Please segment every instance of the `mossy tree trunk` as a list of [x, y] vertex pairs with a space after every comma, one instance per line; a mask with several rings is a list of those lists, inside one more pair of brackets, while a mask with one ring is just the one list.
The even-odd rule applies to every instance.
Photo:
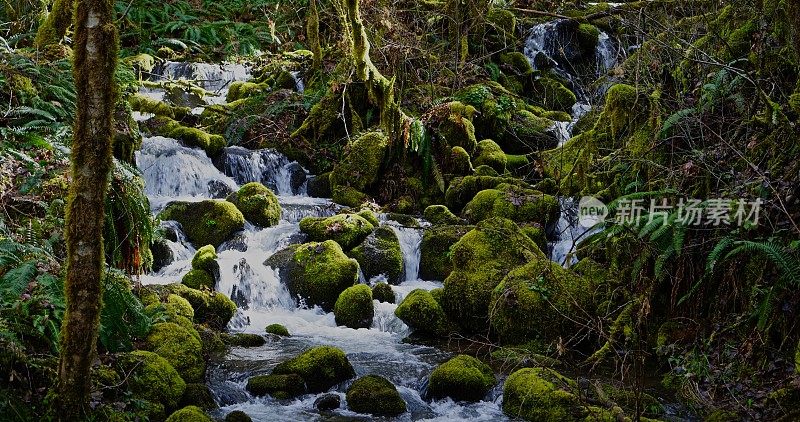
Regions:
[[58, 402], [61, 420], [83, 420], [90, 392], [90, 368], [95, 354], [101, 306], [104, 255], [102, 237], [106, 193], [112, 162], [112, 119], [117, 92], [114, 76], [117, 63], [118, 43], [117, 31], [113, 21], [114, 13], [112, 0], [78, 0], [75, 15], [74, 59], [73, 68], [77, 97], [77, 110], [72, 148], [72, 180], [66, 214], [67, 272], [65, 286], [67, 308], [61, 335], [61, 350], [59, 368]]
[[800, 0], [786, 0], [787, 14], [791, 25], [792, 35], [792, 43], [795, 53], [797, 62], [797, 66], [800, 66]]
[[49, 45], [59, 43], [66, 33], [68, 28], [72, 22], [72, 17], [74, 0], [54, 0], [52, 8], [45, 21], [39, 28], [34, 41], [36, 48], [40, 49]]
[[320, 40], [319, 13], [317, 5], [317, 0], [310, 0], [310, 4], [309, 15], [307, 19], [306, 34], [313, 56], [313, 67], [316, 71], [321, 68], [322, 60], [322, 53]]

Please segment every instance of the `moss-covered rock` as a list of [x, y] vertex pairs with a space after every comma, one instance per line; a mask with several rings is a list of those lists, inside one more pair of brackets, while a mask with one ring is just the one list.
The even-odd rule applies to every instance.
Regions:
[[234, 410], [226, 415], [224, 421], [227, 422], [253, 422], [249, 415], [242, 411], [238, 410]]
[[334, 240], [345, 250], [350, 250], [366, 239], [374, 229], [374, 226], [362, 217], [356, 214], [340, 214], [329, 217], [309, 217], [303, 218], [300, 222], [300, 229], [309, 236], [309, 240], [320, 242], [327, 240]]
[[593, 54], [599, 42], [600, 30], [595, 26], [587, 23], [583, 23], [578, 26], [577, 32], [576, 30], [578, 44], [585, 54]]
[[545, 76], [535, 80], [533, 84], [533, 95], [537, 97], [541, 105], [547, 109], [568, 112], [577, 101], [576, 95], [559, 81], [554, 78]]
[[181, 278], [181, 283], [193, 289], [204, 290], [202, 289], [213, 290], [216, 284], [214, 279], [207, 271], [196, 269], [192, 269]]
[[358, 413], [370, 414], [378, 416], [393, 416], [401, 414], [406, 411], [406, 405], [404, 401], [393, 384], [385, 378], [375, 375], [368, 375], [358, 379], [351, 384], [347, 391], [346, 396], [348, 407], [351, 410]]
[[227, 345], [222, 340], [221, 333], [204, 325], [195, 325], [196, 330], [199, 334], [202, 347], [203, 355], [207, 360], [212, 359], [218, 359], [223, 357], [228, 350]]
[[372, 293], [373, 299], [377, 300], [380, 302], [391, 303], [395, 303], [396, 298], [394, 292], [392, 288], [389, 284], [384, 282], [381, 282], [372, 287]]
[[444, 205], [431, 205], [426, 208], [423, 213], [423, 217], [429, 222], [434, 225], [458, 225], [463, 223], [464, 221], [455, 215]]
[[301, 395], [305, 393], [304, 379], [298, 374], [286, 374], [278, 375], [272, 374], [252, 377], [247, 380], [246, 390], [255, 396], [262, 396], [269, 395], [279, 399], [290, 399]]
[[332, 311], [335, 303], [341, 292], [357, 283], [359, 267], [357, 261], [346, 256], [336, 241], [328, 240], [320, 243], [313, 242], [298, 246], [292, 246], [273, 255], [264, 264], [279, 268], [282, 280], [292, 294], [305, 300], [307, 305], [318, 305], [327, 311]]
[[348, 153], [335, 167], [329, 178], [332, 186], [348, 186], [358, 191], [365, 191], [377, 181], [380, 174], [381, 165], [388, 145], [388, 137], [380, 132], [368, 132], [356, 138], [348, 147]]
[[352, 187], [338, 185], [332, 187], [332, 201], [338, 204], [350, 207], [356, 208], [369, 201], [370, 197], [366, 194]]
[[478, 192], [475, 196], [464, 208], [463, 217], [473, 224], [493, 217], [501, 217], [510, 219], [516, 222], [533, 222], [545, 225], [557, 221], [560, 209], [560, 205], [555, 197], [533, 190], [512, 185], [502, 184], [493, 189], [489, 189]]
[[393, 229], [386, 226], [379, 227], [362, 242], [349, 253], [351, 257], [357, 260], [366, 279], [369, 280], [376, 276], [385, 275], [387, 281], [391, 284], [398, 284], [402, 281], [403, 271], [403, 256], [399, 241]]
[[235, 193], [228, 196], [227, 201], [231, 202], [241, 212], [245, 219], [258, 226], [263, 227], [268, 227], [276, 225], [280, 220], [282, 211], [277, 197], [272, 191], [262, 184], [257, 182], [251, 182], [243, 186]]
[[356, 214], [360, 216], [366, 220], [375, 227], [379, 227], [380, 223], [374, 212], [369, 209], [363, 209], [356, 213]]
[[181, 224], [189, 240], [196, 246], [212, 245], [217, 247], [232, 236], [235, 232], [243, 230], [245, 219], [241, 212], [231, 202], [212, 200], [206, 200], [198, 202], [172, 202], [157, 216], [162, 220], [175, 220]]
[[543, 251], [547, 251], [547, 244], [546, 231], [543, 225], [536, 223], [526, 225], [521, 228], [522, 232], [527, 236]]
[[459, 355], [438, 366], [431, 374], [428, 387], [428, 394], [433, 398], [449, 397], [457, 401], [480, 401], [497, 382], [490, 367], [477, 359], [467, 355]]
[[582, 420], [587, 416], [587, 412], [577, 395], [578, 387], [574, 381], [565, 377], [552, 369], [544, 368], [524, 368], [510, 375], [504, 385], [503, 411], [508, 415], [530, 421], [575, 421]]
[[458, 176], [465, 176], [471, 174], [473, 171], [470, 155], [463, 147], [457, 146], [456, 147], [452, 147], [450, 156], [449, 167], [451, 174]]
[[490, 167], [495, 170], [498, 174], [504, 174], [506, 171], [507, 160], [506, 155], [502, 150], [498, 144], [488, 138], [478, 143], [475, 153], [475, 158], [473, 161], [473, 165], [478, 166], [485, 165]]
[[194, 309], [186, 299], [174, 294], [170, 294], [166, 297], [164, 302], [156, 301], [146, 306], [144, 310], [147, 315], [151, 317], [159, 315], [163, 317], [170, 322], [174, 322], [192, 331], [192, 321], [194, 317]]
[[266, 342], [264, 338], [261, 335], [248, 333], [237, 333], [230, 335], [223, 336], [224, 342], [232, 346], [247, 347], [258, 347], [263, 346]]
[[451, 147], [461, 147], [468, 153], [473, 152], [477, 144], [475, 128], [471, 120], [476, 112], [475, 108], [457, 101], [440, 106], [432, 123], [434, 130], [443, 141], [447, 145]]
[[283, 337], [289, 337], [290, 334], [287, 328], [281, 324], [274, 323], [269, 325], [265, 329], [266, 333], [275, 335]]
[[132, 110], [142, 113], [149, 113], [158, 116], [163, 116], [172, 119], [182, 119], [191, 113], [191, 109], [187, 107], [179, 107], [173, 106], [161, 101], [159, 101], [145, 95], [137, 93], [129, 96], [128, 98], [128, 102]]
[[173, 323], [168, 322], [154, 324], [145, 341], [146, 349], [155, 353], [167, 360], [178, 372], [186, 382], [203, 382], [205, 371], [205, 363], [202, 352], [202, 346], [199, 340], [199, 334], [190, 332], [187, 328]]
[[330, 172], [326, 172], [309, 178], [307, 182], [307, 192], [310, 197], [329, 198], [332, 196], [332, 189], [330, 179]]
[[194, 321], [200, 324], [205, 324], [212, 328], [219, 330], [223, 329], [234, 315], [237, 308], [235, 303], [225, 295], [219, 292], [209, 291], [203, 291], [190, 288], [182, 284], [171, 284], [166, 287], [169, 291], [182, 297], [190, 303], [195, 312], [195, 316]]
[[515, 51], [500, 54], [500, 64], [505, 66], [506, 69], [515, 74], [524, 75], [532, 74], [533, 70], [532, 67], [527, 57], [523, 53]]
[[443, 336], [448, 333], [448, 326], [447, 317], [439, 304], [433, 297], [429, 291], [422, 289], [415, 289], [410, 292], [397, 307], [395, 311], [395, 315], [416, 332], [424, 335]]
[[214, 245], [206, 245], [197, 250], [191, 261], [192, 268], [206, 271], [210, 274], [214, 274], [219, 272], [219, 265], [217, 261], [218, 257]]
[[308, 391], [312, 393], [323, 392], [339, 383], [355, 376], [355, 371], [342, 350], [328, 346], [314, 347], [291, 359], [276, 366], [272, 373], [276, 375], [297, 374], [304, 380]]
[[341, 293], [335, 303], [334, 310], [335, 320], [337, 325], [341, 325], [356, 329], [359, 328], [368, 328], [372, 325], [372, 321], [374, 316], [374, 308], [372, 294], [372, 290], [366, 284], [359, 284], [348, 288]]
[[450, 248], [464, 235], [474, 228], [474, 226], [450, 225], [443, 226], [435, 226], [425, 229], [421, 244], [421, 256], [419, 274], [422, 279], [427, 280], [443, 280], [449, 275], [452, 270], [452, 266], [450, 258]]
[[513, 269], [532, 260], [547, 259], [532, 240], [522, 233], [517, 225], [509, 220], [501, 218], [492, 218], [480, 223], [451, 247], [453, 270], [445, 280], [442, 295], [442, 306], [449, 318], [460, 325], [466, 332], [483, 333], [488, 329], [489, 305], [493, 291], [507, 273]]
[[457, 214], [461, 212], [465, 205], [474, 198], [477, 193], [483, 190], [497, 188], [500, 184], [515, 185], [527, 188], [530, 186], [516, 178], [505, 177], [479, 176], [468, 176], [461, 178], [456, 178], [452, 180], [445, 194], [445, 201], [447, 206], [452, 212]]
[[156, 134], [167, 137], [177, 139], [187, 146], [203, 149], [209, 157], [215, 157], [219, 155], [227, 145], [226, 141], [222, 136], [210, 134], [200, 129], [184, 126], [180, 123], [168, 117], [160, 116], [153, 118], [153, 123], [149, 125]]
[[182, 407], [189, 406], [196, 406], [205, 410], [209, 410], [217, 408], [217, 405], [211, 392], [206, 384], [202, 383], [192, 383], [186, 385], [186, 389], [179, 405]]
[[175, 412], [169, 416], [166, 420], [166, 422], [214, 422], [206, 414], [203, 410], [196, 406], [188, 406]]
[[572, 315], [582, 312], [592, 313], [591, 293], [594, 289], [590, 281], [581, 278], [557, 264], [545, 258], [539, 258], [511, 271], [493, 291], [490, 306], [491, 311], [489, 315], [492, 328], [504, 344], [522, 344], [534, 339], [544, 342], [554, 341], [566, 333], [573, 333], [578, 327], [562, 315]]
[[161, 404], [166, 409], [170, 410], [177, 407], [186, 389], [186, 384], [179, 374], [169, 362], [158, 354], [148, 351], [139, 350], [119, 356], [117, 363], [123, 373], [130, 374], [126, 378], [128, 387], [135, 397]]
[[262, 83], [239, 81], [235, 81], [230, 84], [228, 92], [226, 96], [226, 102], [229, 103], [242, 99], [254, 96], [269, 91], [269, 85]]

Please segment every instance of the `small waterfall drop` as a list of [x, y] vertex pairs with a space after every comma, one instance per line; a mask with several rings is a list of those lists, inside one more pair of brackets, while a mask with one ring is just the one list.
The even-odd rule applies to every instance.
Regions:
[[568, 267], [578, 262], [578, 259], [575, 253], [579, 243], [598, 230], [598, 229], [584, 227], [578, 223], [578, 208], [579, 202], [574, 198], [560, 198], [560, 217], [554, 229], [553, 235], [557, 240], [548, 243], [548, 247], [551, 260], [564, 266]]
[[231, 177], [240, 185], [252, 182], [259, 182], [270, 188], [278, 195], [294, 195], [303, 193], [308, 173], [296, 161], [291, 161], [285, 156], [272, 149], [250, 150], [236, 146], [225, 148], [224, 170], [225, 174]]
[[[403, 256], [404, 272], [404, 281], [409, 282], [413, 282], [419, 280], [419, 268], [421, 260], [421, 246], [423, 234], [423, 229], [420, 227], [410, 227], [404, 226], [397, 222], [392, 220], [385, 220], [385, 224], [392, 228], [397, 236]], [[381, 215], [381, 219], [386, 219], [385, 215]]]

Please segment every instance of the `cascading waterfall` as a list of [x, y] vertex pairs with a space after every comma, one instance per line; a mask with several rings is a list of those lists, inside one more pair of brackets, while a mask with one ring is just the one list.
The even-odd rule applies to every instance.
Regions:
[[[279, 196], [282, 212], [280, 224], [262, 229], [250, 225], [217, 248], [220, 277], [216, 289], [232, 298], [238, 306], [237, 313], [228, 326], [229, 330], [261, 334], [267, 324], [281, 323], [293, 334], [288, 338], [269, 338], [266, 346], [255, 348], [235, 348], [221, 361], [209, 369], [207, 382], [220, 406], [215, 415], [221, 417], [233, 410], [243, 410], [257, 421], [290, 420], [319, 420], [319, 414], [314, 408], [314, 401], [319, 395], [307, 395], [288, 403], [268, 397], [252, 397], [244, 388], [248, 377], [266, 372], [272, 367], [314, 345], [331, 345], [344, 350], [359, 375], [378, 374], [391, 380], [407, 403], [409, 412], [403, 418], [434, 420], [472, 419], [490, 421], [507, 420], [499, 405], [499, 394], [496, 389], [486, 401], [475, 403], [456, 403], [451, 400], [428, 402], [421, 397], [426, 378], [435, 366], [450, 355], [431, 347], [403, 343], [402, 339], [409, 334], [409, 328], [393, 314], [397, 305], [376, 301], [372, 328], [356, 330], [336, 325], [333, 314], [295, 300], [281, 281], [279, 271], [264, 265], [264, 261], [277, 251], [291, 244], [305, 242], [305, 236], [300, 232], [298, 222], [306, 216], [331, 216], [342, 209], [327, 199], [308, 197], [305, 192], [306, 170], [274, 150], [251, 151], [236, 147], [226, 148], [221, 162], [213, 163], [203, 151], [184, 147], [177, 140], [152, 136], [144, 140], [142, 149], [137, 155], [137, 164], [142, 172], [154, 212], [173, 200], [198, 200], [223, 197], [248, 182], [259, 181], [272, 188]], [[429, 290], [443, 286], [440, 282], [419, 280], [420, 247], [423, 229], [402, 226], [381, 216], [382, 223], [391, 226], [398, 235], [404, 257], [405, 282], [393, 287], [398, 304], [410, 291], [419, 288]], [[191, 267], [191, 259], [195, 251], [175, 222], [162, 222], [163, 227], [175, 235], [167, 242], [174, 255], [174, 261], [156, 273], [142, 276], [144, 284], [166, 284], [178, 281]], [[161, 71], [164, 78], [201, 78], [215, 82], [203, 82], [205, 88], [223, 90], [231, 81], [246, 78], [246, 70], [237, 67], [227, 73], [225, 66], [168, 63]], [[335, 411], [336, 416], [347, 417], [359, 416], [345, 408]], [[157, 89], [144, 94], [157, 98], [165, 98]]]

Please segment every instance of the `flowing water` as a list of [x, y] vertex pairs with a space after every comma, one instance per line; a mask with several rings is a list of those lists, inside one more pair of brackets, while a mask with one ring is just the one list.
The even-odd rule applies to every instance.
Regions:
[[[228, 327], [231, 331], [263, 334], [266, 326], [273, 323], [284, 324], [293, 336], [288, 338], [268, 337], [265, 346], [253, 348], [234, 348], [224, 359], [209, 366], [207, 382], [220, 407], [214, 415], [221, 417], [233, 410], [243, 410], [257, 421], [331, 420], [344, 418], [370, 419], [347, 410], [344, 398], [345, 385], [336, 386], [335, 393], [342, 397], [342, 409], [322, 414], [313, 407], [318, 395], [306, 395], [294, 400], [282, 401], [267, 397], [252, 397], [244, 388], [249, 377], [270, 372], [275, 365], [315, 345], [332, 345], [346, 352], [358, 375], [379, 374], [393, 382], [408, 405], [408, 411], [396, 420], [506, 420], [500, 408], [500, 386], [478, 403], [456, 403], [449, 399], [431, 402], [424, 399], [427, 377], [436, 366], [451, 355], [432, 347], [409, 344], [402, 341], [409, 333], [409, 328], [393, 314], [397, 305], [375, 301], [375, 315], [371, 329], [353, 329], [336, 326], [333, 314], [298, 302], [281, 282], [277, 270], [263, 264], [266, 259], [280, 249], [306, 240], [297, 223], [305, 216], [332, 216], [342, 208], [328, 200], [306, 196], [305, 186], [308, 174], [300, 165], [274, 150], [253, 151], [230, 146], [215, 163], [201, 150], [188, 148], [171, 138], [146, 137], [137, 156], [137, 164], [145, 180], [147, 193], [154, 213], [173, 200], [197, 201], [210, 198], [223, 198], [247, 182], [257, 181], [269, 186], [278, 196], [283, 212], [280, 224], [263, 229], [250, 225], [218, 248], [220, 276], [216, 289], [232, 298], [239, 308]], [[419, 280], [420, 247], [424, 223], [419, 227], [407, 227], [380, 214], [380, 221], [394, 230], [399, 239], [404, 260], [404, 278], [401, 284], [393, 287], [397, 304], [412, 290], [418, 288], [430, 290], [442, 286], [441, 281]], [[191, 259], [195, 251], [176, 222], [166, 221], [161, 223], [168, 236], [167, 243], [176, 259], [158, 272], [141, 277], [144, 284], [165, 284], [177, 282], [191, 267]], [[224, 66], [168, 63], [161, 72], [162, 78], [171, 79], [198, 77], [208, 81], [206, 87], [222, 92], [232, 79], [246, 79], [247, 72], [238, 67], [226, 73]], [[141, 91], [157, 100], [166, 97], [157, 88]], [[218, 103], [218, 97], [207, 103]]]

